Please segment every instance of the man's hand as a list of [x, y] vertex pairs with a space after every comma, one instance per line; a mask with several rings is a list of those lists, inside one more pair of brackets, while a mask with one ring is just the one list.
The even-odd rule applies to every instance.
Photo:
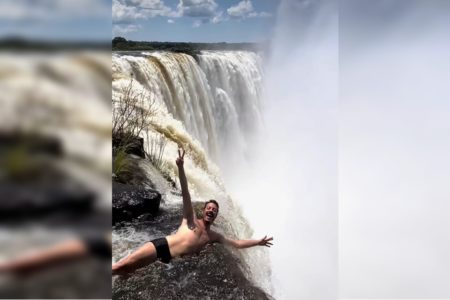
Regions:
[[267, 238], [267, 234], [265, 237], [261, 239], [258, 243], [258, 245], [263, 246], [270, 247], [274, 244], [270, 241], [273, 241], [273, 237]]
[[179, 148], [178, 151], [178, 158], [176, 159], [176, 163], [178, 167], [179, 167], [183, 166], [184, 162], [184, 160], [185, 150], [183, 148]]
[[267, 238], [267, 236], [259, 240], [236, 240], [227, 238], [220, 234], [215, 232], [211, 231], [213, 238], [212, 237], [213, 242], [217, 242], [231, 246], [238, 249], [243, 249], [258, 246], [262, 246], [271, 247], [272, 245], [273, 237]]

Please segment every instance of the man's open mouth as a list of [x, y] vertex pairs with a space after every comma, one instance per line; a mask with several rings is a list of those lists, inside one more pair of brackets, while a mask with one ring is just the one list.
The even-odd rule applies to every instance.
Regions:
[[214, 216], [214, 214], [209, 212], [206, 213], [206, 214], [208, 217], [213, 218]]

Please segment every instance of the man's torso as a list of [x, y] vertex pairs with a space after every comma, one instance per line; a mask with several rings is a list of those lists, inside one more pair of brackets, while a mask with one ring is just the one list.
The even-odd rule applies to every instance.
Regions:
[[202, 225], [199, 220], [196, 220], [196, 226], [192, 229], [189, 228], [186, 220], [184, 219], [179, 228], [177, 232], [173, 235], [167, 236], [167, 239], [171, 255], [173, 257], [200, 252], [200, 250], [204, 247], [209, 243], [214, 241], [214, 233], [210, 230], [206, 230]]

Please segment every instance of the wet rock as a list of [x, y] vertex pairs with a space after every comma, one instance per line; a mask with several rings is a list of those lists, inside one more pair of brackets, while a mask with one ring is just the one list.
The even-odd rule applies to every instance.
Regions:
[[117, 300], [126, 299], [263, 299], [272, 299], [267, 294], [247, 280], [240, 268], [237, 259], [226, 248], [221, 245], [215, 245], [207, 248], [198, 255], [193, 255], [175, 259], [168, 265], [158, 262], [137, 271], [127, 278], [117, 278], [113, 287], [113, 299]]
[[[122, 136], [118, 135], [114, 135], [113, 138], [113, 148], [126, 146], [126, 148], [125, 152], [129, 154], [133, 154], [139, 156], [137, 157], [145, 158], [144, 143], [144, 139], [139, 137], [132, 137], [130, 141], [130, 137], [125, 138]], [[126, 140], [127, 140], [126, 145], [124, 145], [125, 141]]]
[[[140, 166], [140, 162], [142, 159], [134, 155], [127, 154], [127, 156], [125, 159], [125, 167], [117, 174], [113, 174], [113, 181], [116, 182], [128, 185], [136, 186], [146, 188], [154, 189], [156, 187], [151, 180]], [[117, 157], [113, 157], [113, 161], [114, 163]]]
[[[128, 221], [141, 215], [148, 213], [154, 215], [158, 213], [161, 200], [161, 195], [158, 191], [114, 182], [113, 185], [113, 201], [112, 205], [113, 215], [113, 224], [124, 221]], [[146, 220], [150, 217], [146, 216]]]

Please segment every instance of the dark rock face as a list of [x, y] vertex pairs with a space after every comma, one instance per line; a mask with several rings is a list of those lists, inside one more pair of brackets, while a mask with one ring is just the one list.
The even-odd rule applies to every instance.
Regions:
[[113, 180], [116, 182], [128, 185], [153, 189], [154, 185], [151, 180], [145, 173], [139, 165], [139, 161], [143, 159], [139, 158], [129, 155], [126, 157], [127, 163], [126, 171], [123, 171], [113, 177]]
[[[227, 248], [219, 244], [215, 244], [207, 247], [198, 254], [172, 259], [169, 265], [157, 262], [140, 269], [127, 276], [114, 278], [112, 299], [116, 300], [135, 299], [227, 299], [273, 299], [247, 279], [240, 267], [241, 264], [238, 257], [234, 256]], [[155, 236], [165, 236], [176, 230], [182, 217], [181, 207], [176, 209], [162, 210], [160, 214], [151, 220], [140, 221], [136, 219], [131, 223], [121, 223], [119, 227], [113, 229], [118, 233], [128, 227], [133, 227], [132, 231], [150, 232]]]
[[113, 142], [113, 148], [119, 147], [122, 146], [126, 146], [126, 153], [131, 154], [137, 155], [138, 157], [145, 158], [144, 143], [144, 139], [139, 137], [134, 137], [124, 145], [125, 141], [124, 140], [129, 140], [129, 137], [128, 139], [124, 139], [122, 136], [118, 135], [114, 135], [112, 140]]
[[153, 215], [158, 213], [161, 200], [161, 194], [154, 190], [144, 189], [144, 188], [113, 182], [113, 201], [112, 205], [113, 215], [113, 224], [124, 221], [128, 221], [141, 215], [147, 213], [149, 213]]
[[144, 142], [143, 138], [137, 138], [132, 141], [132, 142], [127, 148], [127, 153], [136, 155], [142, 158], [145, 158], [145, 153], [143, 143]]

